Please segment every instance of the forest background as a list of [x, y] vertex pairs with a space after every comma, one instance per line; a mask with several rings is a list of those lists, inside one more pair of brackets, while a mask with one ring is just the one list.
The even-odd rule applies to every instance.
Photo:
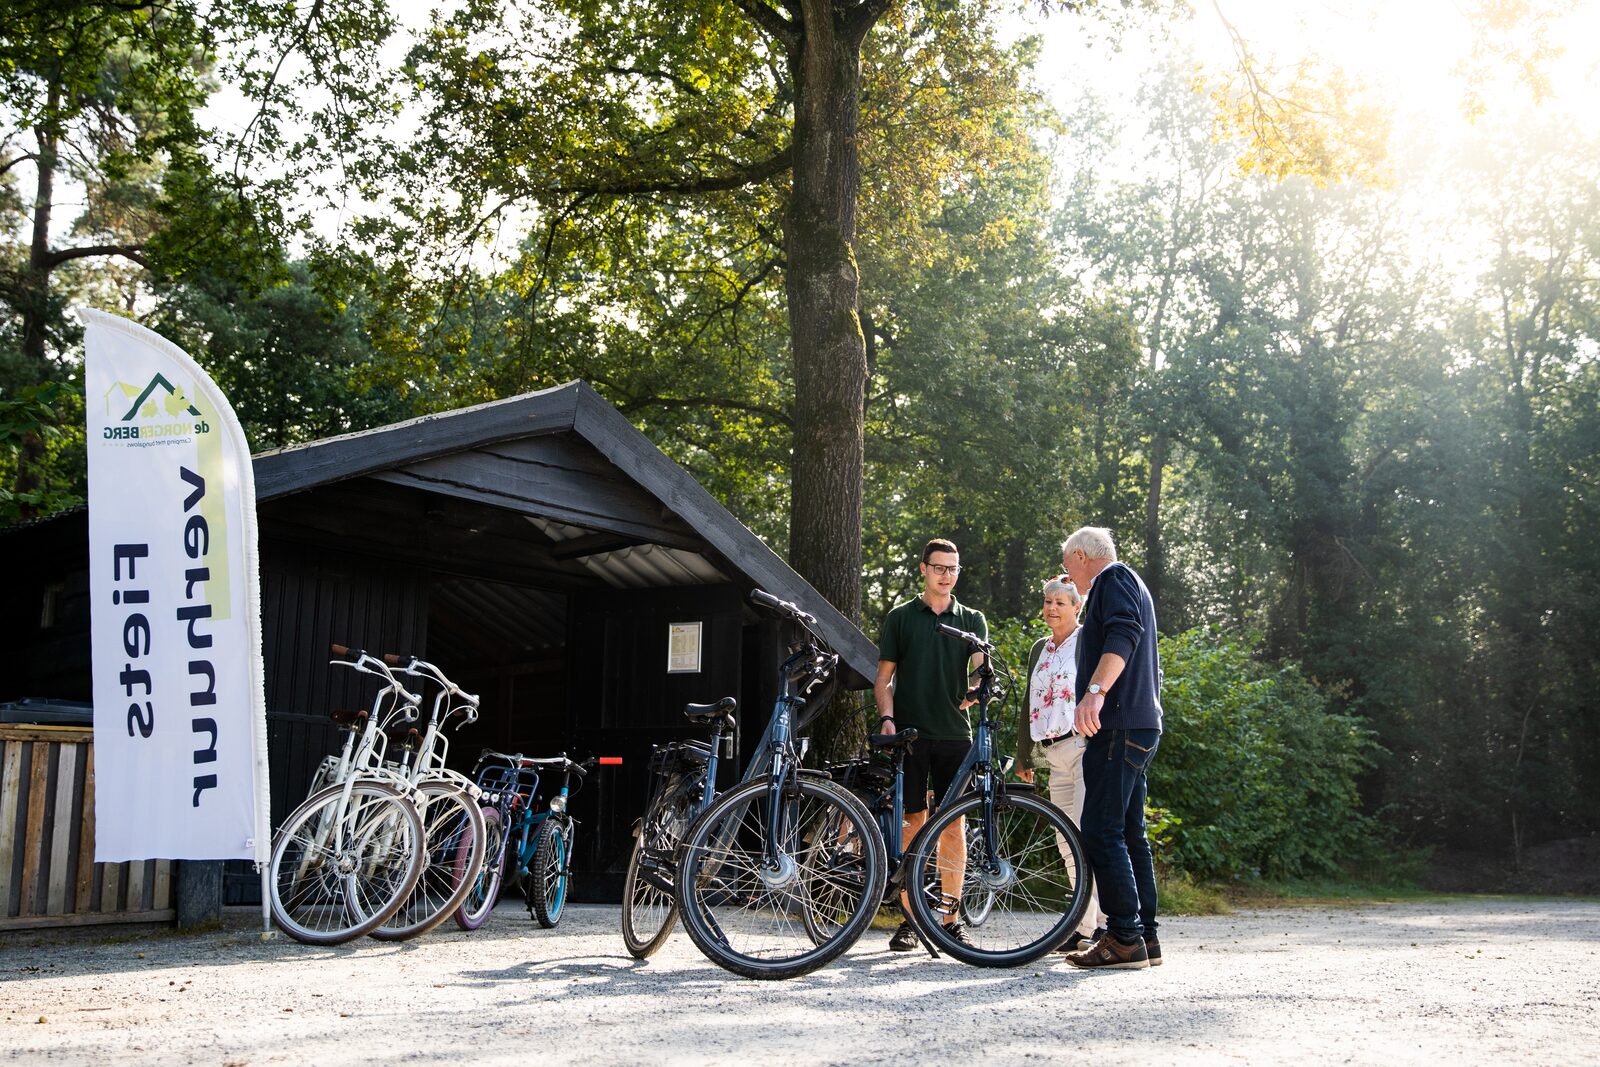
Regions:
[[[931, 535], [962, 546], [961, 598], [986, 610], [1014, 661], [1038, 632], [1037, 583], [1058, 568], [1060, 537], [1082, 523], [1108, 526], [1155, 594], [1163, 635], [1168, 730], [1152, 784], [1166, 864], [1199, 879], [1283, 879], [1361, 870], [1425, 877], [1430, 854], [1453, 889], [1516, 886], [1551, 848], [1592, 855], [1600, 822], [1600, 541], [1587, 526], [1600, 518], [1600, 140], [1594, 17], [1571, 0], [1338, 4], [1063, 3], [469, 0], [436, 11], [373, 0], [16, 0], [0, 32], [0, 522], [25, 521], [83, 501], [82, 345], [72, 303], [118, 309], [172, 338], [209, 368], [262, 450], [584, 378], [873, 636], [886, 610], [916, 591], [915, 554]], [[856, 94], [808, 104], [840, 68]], [[808, 172], [809, 145], [847, 152]]]

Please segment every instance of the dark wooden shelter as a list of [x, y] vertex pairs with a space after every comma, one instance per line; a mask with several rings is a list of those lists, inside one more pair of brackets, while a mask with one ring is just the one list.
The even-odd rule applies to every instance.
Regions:
[[[371, 687], [326, 663], [329, 642], [424, 656], [484, 699], [482, 719], [452, 735], [452, 765], [469, 766], [482, 746], [543, 756], [560, 752], [623, 757], [622, 766], [602, 769], [573, 804], [582, 825], [574, 890], [587, 899], [615, 897], [645, 793], [650, 745], [688, 734], [681, 706], [731, 695], [740, 698], [746, 746], [759, 734], [774, 695], [782, 641], [777, 623], [747, 606], [747, 593], [758, 587], [805, 607], [843, 658], [843, 682], [853, 689], [868, 687], [877, 661], [873, 644], [587, 384], [576, 381], [550, 390], [258, 455], [254, 460], [261, 544], [263, 625], [274, 825], [298, 802], [317, 763], [336, 743], [326, 712], [363, 703]], [[88, 700], [90, 695], [86, 511], [0, 532], [0, 556], [9, 564], [0, 617], [11, 662], [0, 678], [0, 701], [24, 697]], [[703, 654], [698, 672], [668, 673], [669, 625], [700, 622]], [[255, 891], [255, 879], [240, 868], [229, 880], [229, 900], [244, 903]]]

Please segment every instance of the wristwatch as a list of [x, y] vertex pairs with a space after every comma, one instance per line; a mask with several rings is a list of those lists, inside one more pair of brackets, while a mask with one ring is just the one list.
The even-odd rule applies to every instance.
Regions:
[[1091, 683], [1086, 690], [1089, 695], [1103, 695], [1106, 688], [1097, 683]]

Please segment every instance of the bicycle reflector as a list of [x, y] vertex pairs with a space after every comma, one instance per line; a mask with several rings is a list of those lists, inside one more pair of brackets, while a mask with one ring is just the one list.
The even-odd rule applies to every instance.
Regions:
[[599, 765], [606, 766], [619, 766], [623, 764], [623, 758], [619, 756], [603, 756], [598, 759]]

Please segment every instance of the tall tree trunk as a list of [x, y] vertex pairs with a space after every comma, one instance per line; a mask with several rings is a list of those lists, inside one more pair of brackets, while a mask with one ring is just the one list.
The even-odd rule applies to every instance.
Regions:
[[[55, 131], [46, 126], [35, 127], [38, 152], [36, 167], [37, 178], [29, 259], [24, 285], [25, 294], [22, 304], [23, 326], [22, 351], [34, 365], [39, 379], [43, 381], [46, 359], [46, 330], [49, 313], [50, 229], [53, 212], [53, 185], [58, 162], [58, 139]], [[53, 113], [59, 108], [59, 89], [52, 85], [46, 112]]]
[[792, 61], [796, 90], [792, 191], [783, 223], [789, 264], [785, 273], [794, 368], [795, 422], [789, 556], [794, 567], [849, 619], [859, 619], [861, 591], [861, 526], [864, 453], [863, 408], [867, 376], [865, 345], [858, 312], [859, 274], [854, 249], [860, 168], [856, 136], [859, 110], [860, 44], [868, 26], [834, 11], [829, 0], [808, 0], [804, 5], [804, 38]]
[[[28, 266], [24, 277], [21, 303], [22, 323], [22, 350], [37, 383], [47, 379], [47, 328], [50, 311], [49, 275], [51, 270], [49, 234], [53, 208], [53, 185], [58, 162], [58, 139], [54, 130], [42, 126], [34, 128], [39, 152], [36, 167], [37, 178]], [[29, 431], [22, 435], [14, 480], [14, 490], [20, 500], [19, 513], [23, 519], [35, 517], [37, 507], [27, 502], [27, 497], [42, 487], [41, 471], [45, 460], [44, 443], [37, 432]], [[54, 112], [59, 103], [59, 89], [51, 86], [48, 111]]]
[[1164, 322], [1174, 289], [1180, 236], [1177, 230], [1182, 188], [1179, 182], [1179, 203], [1174, 205], [1172, 231], [1167, 237], [1160, 289], [1147, 340], [1149, 380], [1153, 399], [1152, 408], [1153, 422], [1149, 456], [1149, 474], [1144, 520], [1145, 559], [1142, 576], [1158, 609], [1163, 602], [1165, 561], [1161, 535], [1160, 512], [1164, 475], [1170, 444], [1164, 425], [1166, 413], [1158, 407], [1161, 394], [1158, 383], [1164, 339]]

